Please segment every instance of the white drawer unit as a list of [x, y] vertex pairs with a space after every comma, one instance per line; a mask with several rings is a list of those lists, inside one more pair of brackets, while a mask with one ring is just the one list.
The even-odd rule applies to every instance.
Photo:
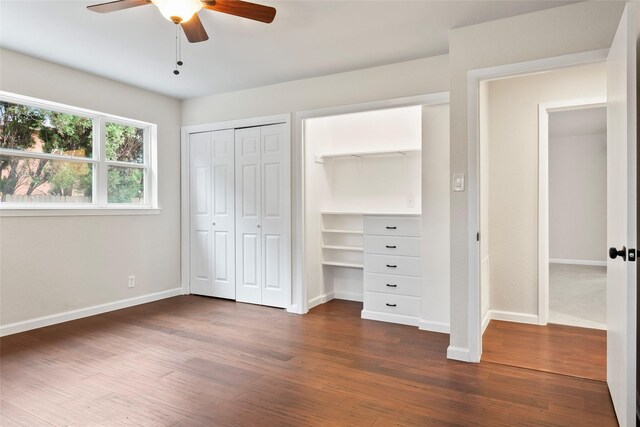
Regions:
[[421, 217], [413, 215], [390, 215], [386, 216], [364, 215], [364, 292], [362, 318], [417, 326], [420, 318], [421, 294]]
[[405, 236], [410, 236], [421, 237], [421, 217], [417, 216], [365, 216], [364, 225], [364, 234], [369, 235]]
[[396, 255], [405, 256], [414, 256], [419, 257], [421, 253], [421, 238], [417, 237], [380, 236], [376, 235], [365, 235], [365, 246], [368, 252], [374, 254]]

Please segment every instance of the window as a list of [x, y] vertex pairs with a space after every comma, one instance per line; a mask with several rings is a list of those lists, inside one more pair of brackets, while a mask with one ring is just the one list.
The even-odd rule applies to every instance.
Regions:
[[0, 92], [0, 208], [58, 208], [117, 208], [155, 207], [152, 154], [155, 144], [155, 125]]

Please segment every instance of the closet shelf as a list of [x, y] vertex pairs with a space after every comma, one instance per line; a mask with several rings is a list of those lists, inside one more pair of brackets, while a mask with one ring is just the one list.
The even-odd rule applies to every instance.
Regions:
[[371, 157], [394, 156], [405, 155], [411, 153], [416, 153], [422, 150], [419, 148], [405, 148], [407, 149], [402, 149], [366, 151], [345, 153], [329, 153], [320, 155], [315, 157], [315, 161], [318, 163], [324, 163], [324, 160], [327, 159], [345, 157], [356, 157], [360, 158], [365, 157]]
[[321, 231], [324, 233], [335, 233], [350, 234], [361, 235], [363, 234], [363, 230], [355, 230], [335, 229], [322, 229]]
[[328, 249], [341, 250], [348, 251], [363, 252], [364, 248], [363, 247], [345, 246], [328, 245], [324, 245], [323, 244], [322, 249]]
[[322, 264], [325, 265], [332, 266], [347, 267], [352, 268], [363, 269], [363, 265], [361, 264], [347, 263], [339, 262], [327, 261], [323, 261]]

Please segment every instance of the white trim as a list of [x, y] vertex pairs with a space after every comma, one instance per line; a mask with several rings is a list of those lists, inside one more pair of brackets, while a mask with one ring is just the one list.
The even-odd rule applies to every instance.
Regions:
[[292, 180], [293, 184], [292, 207], [295, 220], [295, 229], [292, 234], [294, 238], [293, 247], [297, 248], [296, 254], [292, 262], [293, 273], [292, 278], [292, 288], [297, 297], [296, 303], [303, 314], [308, 311], [306, 270], [305, 263], [306, 258], [305, 247], [305, 223], [304, 219], [305, 213], [304, 204], [305, 196], [304, 192], [305, 186], [304, 155], [305, 151], [304, 134], [304, 121], [308, 119], [345, 114], [421, 105], [432, 105], [445, 104], [449, 102], [449, 91], [436, 93], [362, 103], [295, 112], [293, 127], [292, 155], [293, 161], [292, 166], [294, 175]]
[[333, 294], [333, 298], [337, 299], [346, 300], [350, 301], [363, 302], [363, 293], [344, 291], [336, 291], [334, 290]]
[[591, 97], [578, 99], [557, 101], [539, 104], [538, 109], [538, 314], [540, 325], [548, 324], [549, 310], [549, 258], [549, 113], [553, 112], [584, 109], [606, 107], [606, 97]]
[[112, 302], [60, 313], [28, 320], [22, 321], [0, 326], [0, 336], [5, 336], [60, 323], [104, 313], [155, 301], [180, 295], [182, 293], [180, 287], [168, 290], [154, 293], [122, 300]]
[[558, 264], [575, 265], [596, 266], [600, 266], [607, 267], [607, 261], [584, 260], [559, 259], [549, 259], [549, 264]]
[[418, 324], [418, 328], [421, 330], [449, 334], [450, 332], [450, 324], [448, 323], [440, 322], [428, 321], [424, 319], [419, 319]]
[[[288, 129], [287, 137], [291, 138], [290, 130], [291, 128], [291, 114], [281, 114], [277, 115], [265, 116], [189, 126], [183, 126], [181, 129], [181, 208], [181, 286], [183, 294], [190, 294], [189, 280], [190, 274], [189, 249], [190, 245], [189, 218], [190, 195], [189, 188], [189, 135], [195, 133], [210, 132], [220, 130], [260, 126], [284, 123]], [[298, 313], [299, 304], [294, 304], [290, 291], [289, 300], [286, 304], [288, 312]], [[292, 265], [295, 254], [292, 249]], [[292, 186], [295, 185], [292, 179]], [[292, 197], [294, 197], [293, 190], [292, 191]]]
[[490, 315], [491, 320], [495, 320], [513, 322], [518, 323], [539, 325], [539, 319], [538, 315], [529, 314], [506, 311], [495, 310], [491, 310]]
[[409, 316], [396, 314], [365, 310], [363, 309], [361, 313], [361, 318], [363, 319], [379, 321], [400, 324], [412, 326], [418, 326], [419, 322], [419, 318]]
[[7, 207], [0, 208], [0, 218], [5, 217], [34, 217], [63, 216], [67, 217], [74, 216], [118, 216], [157, 215], [161, 213], [162, 209], [158, 208], [139, 207], [135, 205], [129, 205], [132, 207], [123, 208], [118, 206], [100, 207], [93, 207], [88, 203], [85, 205], [66, 205], [54, 208], [49, 204], [45, 206], [35, 204], [18, 209], [7, 208]]
[[323, 294], [311, 299], [308, 303], [308, 308], [311, 309], [317, 306], [325, 303], [333, 299], [334, 299], [334, 293], [332, 292], [328, 292], [330, 293]]
[[[468, 305], [468, 343], [469, 361], [479, 362], [482, 351], [482, 324], [480, 304], [480, 253], [476, 235], [479, 229], [479, 147], [479, 82], [485, 80], [493, 80], [505, 77], [566, 67], [574, 65], [603, 61], [607, 59], [608, 49], [602, 49], [593, 51], [583, 52], [511, 64], [472, 70], [468, 70], [467, 81], [468, 125], [468, 139], [467, 143], [468, 157], [468, 227], [468, 288], [469, 292]], [[456, 349], [452, 354], [460, 355]], [[465, 172], [452, 170], [451, 173]]]
[[491, 320], [492, 320], [492, 313], [490, 309], [486, 311], [482, 318], [482, 329], [481, 334], [483, 335], [489, 325]]
[[447, 349], [447, 358], [449, 359], [461, 361], [466, 362], [472, 362], [470, 356], [470, 352], [468, 348], [455, 347], [450, 345]]

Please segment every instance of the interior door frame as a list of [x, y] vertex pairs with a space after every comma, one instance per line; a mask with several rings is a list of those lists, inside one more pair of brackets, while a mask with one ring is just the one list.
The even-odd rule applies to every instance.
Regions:
[[450, 346], [447, 352], [448, 358], [476, 363], [480, 362], [482, 351], [482, 327], [480, 277], [480, 246], [477, 236], [480, 225], [480, 121], [479, 117], [480, 105], [480, 82], [545, 71], [577, 65], [606, 61], [609, 49], [596, 50], [552, 57], [517, 63], [470, 70], [467, 75], [468, 137], [467, 145], [468, 149], [467, 165], [468, 183], [468, 272], [468, 285], [469, 289], [468, 298], [468, 340], [466, 349], [455, 348]]
[[425, 106], [445, 104], [449, 103], [449, 92], [435, 92], [435, 93], [346, 105], [295, 112], [294, 131], [294, 137], [292, 147], [293, 162], [292, 160], [293, 175], [292, 186], [294, 187], [293, 210], [294, 239], [292, 249], [292, 290], [295, 298], [289, 311], [300, 314], [308, 313], [308, 302], [306, 280], [306, 243], [305, 234], [306, 230], [305, 221], [305, 179], [304, 160], [305, 152], [304, 129], [304, 121], [308, 119], [346, 114], [414, 106]]
[[[195, 125], [181, 127], [181, 138], [180, 142], [181, 158], [180, 186], [181, 190], [181, 280], [181, 292], [183, 295], [190, 294], [190, 234], [189, 230], [190, 224], [189, 213], [190, 199], [189, 182], [190, 184], [189, 173], [190, 169], [189, 148], [189, 138], [191, 134], [247, 127], [253, 127], [276, 124], [285, 124], [285, 129], [289, 131], [291, 128], [291, 114], [279, 114], [275, 115], [263, 116]], [[292, 138], [289, 132], [285, 137]]]
[[607, 107], [607, 96], [597, 97], [558, 101], [539, 104], [538, 109], [538, 227], [538, 324], [543, 325], [548, 324], [549, 310], [549, 229], [549, 113], [554, 112]]

